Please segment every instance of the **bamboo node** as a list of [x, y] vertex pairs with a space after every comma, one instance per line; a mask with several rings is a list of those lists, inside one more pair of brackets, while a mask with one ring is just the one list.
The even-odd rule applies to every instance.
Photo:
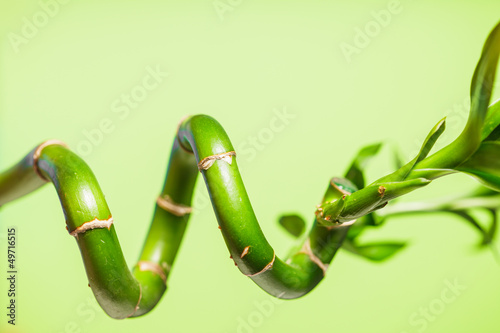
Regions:
[[137, 303], [135, 307], [133, 312], [129, 315], [126, 317], [128, 318], [132, 317], [138, 310], [139, 309], [139, 305], [142, 299], [142, 287], [140, 283], [139, 286], [139, 298]]
[[271, 261], [260, 271], [256, 273], [252, 274], [244, 274], [249, 277], [254, 277], [265, 272], [265, 271], [269, 270], [273, 267], [275, 260], [276, 256], [274, 251], [273, 253], [273, 257]]
[[323, 272], [323, 277], [324, 275], [325, 277], [328, 266], [328, 264], [323, 263], [313, 252], [310, 245], [310, 240], [308, 237], [301, 249], [298, 253], [303, 253], [307, 255], [313, 263], [314, 262]]
[[100, 220], [96, 218], [94, 220], [86, 222], [71, 232], [70, 231], [70, 235], [78, 238], [78, 234], [84, 233], [89, 230], [107, 228], [108, 230], [110, 229], [112, 224], [113, 224], [113, 218], [111, 217], [107, 220]]
[[137, 267], [138, 267], [140, 271], [148, 271], [153, 273], [159, 276], [163, 281], [166, 285], [167, 277], [167, 276], [164, 270], [161, 266], [154, 262], [148, 261], [140, 261], [137, 263]]
[[232, 156], [236, 156], [236, 152], [235, 151], [231, 151], [229, 152], [213, 155], [203, 158], [198, 164], [198, 168], [201, 172], [203, 170], [207, 170], [213, 165], [216, 160], [222, 160], [230, 164], [232, 163]]
[[41, 179], [45, 181], [49, 181], [41, 172], [38, 166], [38, 161], [44, 148], [51, 145], [59, 145], [68, 148], [68, 146], [63, 142], [58, 140], [52, 139], [44, 142], [39, 145], [38, 145], [33, 154], [33, 168], [35, 172]]
[[159, 196], [156, 201], [158, 206], [168, 212], [176, 216], [181, 217], [185, 215], [189, 214], [192, 212], [192, 208], [175, 202], [171, 199], [169, 195], [164, 195], [166, 196]]

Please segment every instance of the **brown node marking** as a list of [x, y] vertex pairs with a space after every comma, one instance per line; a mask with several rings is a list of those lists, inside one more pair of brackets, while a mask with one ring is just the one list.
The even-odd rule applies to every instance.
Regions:
[[185, 215], [189, 214], [193, 211], [191, 207], [176, 203], [167, 195], [163, 196], [158, 196], [157, 201], [158, 206], [176, 216], [181, 217]]
[[139, 285], [139, 290], [140, 292], [138, 301], [135, 307], [133, 312], [129, 315], [128, 314], [127, 318], [131, 317], [136, 313], [139, 308], [139, 305], [142, 299], [142, 287], [140, 283]]
[[378, 192], [382, 198], [385, 194], [386, 188], [383, 186], [379, 186], [378, 191]]
[[224, 153], [209, 156], [202, 159], [198, 164], [198, 168], [200, 171], [204, 170], [208, 170], [214, 163], [217, 160], [222, 160], [230, 164], [232, 163], [232, 156], [236, 156], [236, 155], [235, 151], [232, 151]]
[[38, 161], [41, 155], [44, 148], [51, 145], [59, 145], [68, 148], [68, 146], [63, 142], [58, 140], [52, 139], [44, 142], [39, 145], [35, 150], [33, 154], [33, 168], [35, 172], [42, 180], [47, 181], [49, 181], [48, 180], [41, 172], [38, 166]]
[[246, 246], [242, 252], [240, 256], [240, 258], [242, 258], [249, 253], [250, 247], [252, 246]]
[[105, 220], [100, 220], [96, 218], [94, 220], [86, 222], [71, 232], [69, 234], [78, 238], [78, 234], [84, 233], [89, 230], [96, 229], [107, 228], [108, 230], [110, 229], [112, 224], [113, 224], [113, 219], [111, 216], [109, 219]]
[[159, 276], [163, 281], [166, 285], [167, 277], [167, 276], [164, 270], [161, 266], [154, 262], [148, 261], [138, 261], [137, 265], [140, 271], [149, 271]]
[[244, 274], [249, 277], [253, 277], [265, 272], [265, 271], [269, 270], [273, 267], [275, 260], [276, 256], [274, 251], [273, 253], [273, 257], [271, 261], [260, 271], [256, 273], [252, 274]]
[[328, 264], [323, 263], [313, 252], [310, 245], [310, 240], [308, 237], [301, 249], [298, 253], [303, 253], [307, 255], [313, 263], [314, 262], [323, 272], [323, 277], [324, 275], [325, 277], [328, 266]]

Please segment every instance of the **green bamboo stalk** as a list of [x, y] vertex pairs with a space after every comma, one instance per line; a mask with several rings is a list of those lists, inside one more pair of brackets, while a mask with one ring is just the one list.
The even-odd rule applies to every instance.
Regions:
[[[269, 294], [284, 299], [298, 298], [310, 292], [324, 278], [328, 266], [348, 235], [348, 246], [352, 252], [377, 260], [383, 260], [405, 245], [398, 243], [359, 245], [355, 240], [364, 227], [377, 225], [373, 213], [382, 208], [390, 201], [429, 184], [431, 180], [451, 172], [461, 171], [473, 174], [487, 185], [498, 191], [500, 186], [500, 164], [491, 162], [500, 151], [500, 144], [496, 143], [500, 126], [499, 107], [488, 108], [494, 76], [500, 51], [500, 25], [496, 26], [488, 39], [474, 76], [471, 91], [473, 103], [469, 120], [464, 131], [456, 141], [433, 155], [427, 157], [435, 143], [444, 130], [445, 121], [441, 120], [429, 133], [416, 157], [395, 171], [366, 186], [362, 170], [366, 162], [378, 152], [380, 145], [374, 145], [361, 150], [346, 174], [346, 179], [336, 178], [332, 179], [317, 209], [311, 228], [289, 255], [281, 259], [264, 236], [253, 210], [237, 166], [236, 153], [223, 127], [214, 119], [205, 115], [190, 116], [180, 123], [172, 148], [164, 185], [157, 200], [151, 226], [138, 262], [132, 270], [128, 269], [116, 233], [112, 216], [96, 178], [87, 164], [60, 141], [50, 140], [36, 147], [17, 164], [0, 175], [0, 206], [31, 192], [48, 182], [52, 183], [59, 197], [69, 234], [75, 238], [80, 250], [90, 286], [98, 302], [108, 315], [117, 319], [141, 316], [153, 309], [166, 290], [167, 281], [188, 223], [194, 186], [199, 172], [203, 176], [224, 241], [238, 269]], [[460, 207], [437, 205], [417, 206], [420, 211], [453, 211], [473, 224], [483, 232], [486, 243], [492, 240], [497, 224], [495, 215], [490, 230], [485, 231], [463, 210], [478, 205], [491, 211], [497, 207], [498, 198], [493, 196], [479, 200], [473, 196], [457, 203]], [[349, 233], [349, 229], [357, 219], [362, 219]], [[404, 207], [405, 212], [413, 211], [411, 207]], [[489, 147], [488, 154], [484, 154], [485, 147]], [[396, 208], [391, 214], [399, 214]]]
[[[323, 279], [328, 265], [342, 243], [348, 229], [348, 224], [325, 228], [315, 222], [309, 233], [298, 247], [284, 260], [279, 258], [262, 233], [240, 176], [230, 140], [221, 125], [212, 118], [204, 115], [197, 115], [186, 119], [180, 126], [178, 136], [174, 143], [163, 189], [156, 205], [152, 223], [138, 264], [130, 272], [125, 261], [117, 238], [112, 216], [95, 176], [85, 162], [59, 142], [49, 141], [32, 150], [21, 162], [0, 175], [0, 206], [32, 191], [49, 181], [54, 185], [60, 200], [69, 234], [74, 236], [80, 249], [90, 286], [97, 300], [106, 313], [113, 318], [123, 318], [143, 315], [155, 306], [166, 289], [166, 282], [181, 242], [187, 224], [195, 181], [199, 171], [203, 174], [222, 233], [232, 257], [239, 270], [271, 295], [286, 299], [297, 298], [309, 292]], [[332, 200], [345, 193], [334, 190], [331, 183], [324, 200]]]
[[195, 181], [199, 171], [203, 175], [223, 237], [234, 261], [240, 271], [271, 295], [285, 299], [298, 298], [310, 292], [324, 277], [329, 264], [342, 244], [351, 224], [357, 219], [383, 206], [390, 200], [428, 184], [428, 180], [420, 178], [398, 182], [377, 182], [360, 190], [346, 180], [334, 178], [329, 184], [310, 231], [285, 259], [280, 259], [266, 239], [258, 223], [239, 172], [233, 147], [225, 131], [217, 121], [206, 115], [195, 115], [181, 122], [172, 150], [163, 189], [157, 201], [152, 223], [137, 265], [130, 272], [125, 261], [118, 241], [110, 211], [95, 176], [85, 162], [59, 142], [49, 141], [38, 146], [16, 165], [0, 175], [0, 206], [38, 188], [47, 181], [52, 182], [59, 197], [69, 233], [74, 236], [80, 249], [90, 286], [97, 300], [106, 313], [113, 318], [123, 318], [139, 316], [149, 312], [158, 302], [166, 289], [166, 283], [182, 239], [188, 220]]

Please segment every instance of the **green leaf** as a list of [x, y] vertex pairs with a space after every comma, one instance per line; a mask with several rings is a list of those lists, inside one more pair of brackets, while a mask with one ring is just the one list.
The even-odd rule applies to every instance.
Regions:
[[422, 168], [421, 170], [420, 165], [412, 171], [409, 177], [410, 178], [425, 178], [431, 180], [448, 175], [452, 174], [457, 173], [456, 169], [434, 168]]
[[500, 24], [497, 24], [488, 37], [483, 48], [482, 54], [477, 66], [472, 80], [470, 92], [471, 100], [471, 110], [469, 120], [466, 128], [464, 132], [470, 127], [470, 131], [477, 135], [479, 138], [479, 134], [482, 129], [484, 122], [491, 98], [500, 52]]
[[358, 245], [352, 242], [345, 242], [343, 248], [355, 254], [363, 257], [370, 260], [379, 262], [388, 259], [399, 251], [406, 246], [406, 243], [396, 242], [385, 242], [368, 244], [362, 245]]
[[436, 168], [451, 169], [462, 163], [472, 155], [479, 148], [483, 134], [483, 128], [491, 97], [498, 61], [500, 54], [500, 24], [497, 24], [488, 37], [485, 43], [481, 56], [474, 73], [470, 89], [471, 105], [468, 121], [462, 133], [453, 142], [422, 162], [421, 168]]
[[480, 246], [490, 245], [493, 240], [497, 230], [497, 214], [495, 209], [485, 209], [490, 213], [492, 217], [492, 221], [490, 227], [486, 229], [478, 223], [474, 217], [467, 212], [462, 210], [454, 210], [448, 211], [455, 214], [459, 216], [468, 222], [477, 230], [478, 230], [482, 237], [482, 240]]
[[406, 243], [391, 243], [378, 243], [361, 246], [358, 247], [358, 253], [368, 259], [375, 261], [382, 261], [387, 259], [406, 246]]
[[458, 210], [454, 211], [449, 211], [459, 216], [466, 221], [477, 230], [478, 230], [481, 235], [483, 239], [481, 244], [485, 244], [489, 241], [487, 241], [488, 237], [488, 233], [476, 220], [476, 219], [466, 212], [461, 210]]
[[426, 158], [432, 148], [441, 134], [442, 134], [445, 129], [445, 117], [433, 127], [424, 141], [419, 152], [415, 158], [411, 161], [393, 173], [379, 179], [373, 184], [378, 184], [388, 182], [398, 182], [406, 179], [406, 178], [419, 162]]
[[500, 137], [500, 99], [490, 106], [488, 110], [486, 119], [482, 129], [481, 138], [482, 141], [497, 141]]
[[495, 209], [488, 209], [492, 217], [492, 222], [490, 227], [487, 232], [486, 236], [483, 241], [484, 242], [480, 245], [487, 245], [491, 244], [491, 243], [495, 237], [497, 230], [498, 226], [498, 222], [497, 213]]
[[365, 183], [363, 171], [368, 163], [379, 151], [381, 147], [382, 143], [378, 143], [372, 145], [363, 147], [358, 153], [353, 160], [351, 165], [345, 175], [345, 178], [349, 179], [359, 190], [365, 186]]
[[482, 143], [477, 151], [466, 161], [457, 167], [456, 170], [471, 175], [484, 185], [496, 191], [500, 191], [500, 141], [487, 141]]
[[404, 165], [405, 164], [400, 152], [395, 146], [393, 149], [393, 161], [396, 168], [397, 169], [399, 169], [403, 167]]
[[305, 230], [306, 224], [303, 218], [297, 215], [293, 214], [289, 215], [285, 215], [280, 217], [279, 220], [279, 224], [291, 235], [297, 238], [301, 236], [304, 232]]

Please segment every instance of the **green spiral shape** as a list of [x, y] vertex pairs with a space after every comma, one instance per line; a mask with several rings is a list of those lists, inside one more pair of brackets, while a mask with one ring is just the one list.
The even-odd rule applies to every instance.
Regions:
[[[165, 181], [157, 201], [151, 225], [138, 262], [130, 271], [125, 261], [115, 230], [112, 216], [96, 178], [86, 163], [59, 141], [49, 140], [36, 147], [17, 164], [0, 175], [0, 206], [31, 192], [50, 181], [55, 186], [66, 220], [67, 230], [79, 246], [90, 286], [98, 302], [109, 316], [119, 319], [144, 315], [154, 308], [166, 290], [166, 284], [188, 222], [194, 187], [198, 173], [203, 176], [223, 238], [238, 269], [269, 294], [284, 299], [298, 298], [310, 292], [324, 277], [328, 266], [347, 237], [351, 248], [355, 245], [354, 236], [347, 234], [354, 222], [382, 208], [391, 200], [428, 185], [434, 179], [456, 172], [463, 172], [473, 176], [486, 186], [500, 192], [500, 103], [489, 106], [500, 50], [500, 23], [492, 31], [486, 42], [472, 81], [471, 90], [472, 104], [468, 122], [463, 132], [453, 143], [427, 157], [445, 127], [445, 119], [439, 121], [429, 133], [415, 158], [395, 171], [365, 186], [362, 170], [366, 161], [378, 152], [379, 144], [361, 150], [346, 174], [346, 179], [336, 178], [331, 180], [323, 197], [317, 208], [313, 224], [297, 246], [283, 259], [278, 257], [262, 232], [253, 210], [238, 169], [236, 153], [223, 127], [214, 119], [205, 115], [191, 116], [180, 122], [172, 148]], [[354, 225], [358, 235], [366, 222]]]
[[[221, 232], [233, 259], [240, 271], [271, 295], [286, 299], [297, 298], [309, 292], [322, 280], [328, 265], [341, 245], [348, 229], [348, 223], [328, 228], [315, 223], [300, 247], [296, 249], [285, 259], [280, 259], [266, 239], [258, 223], [239, 172], [233, 147], [225, 131], [217, 121], [207, 115], [197, 115], [188, 118], [180, 124], [177, 137], [173, 145], [164, 186], [157, 201], [151, 226], [137, 265], [130, 271], [127, 266], [115, 231], [112, 216], [96, 178], [88, 165], [61, 142], [50, 140], [36, 147], [19, 163], [0, 175], [0, 206], [30, 192], [50, 181], [57, 191], [65, 217], [68, 232], [74, 237], [80, 249], [91, 289], [100, 305], [109, 316], [117, 319], [144, 315], [156, 305], [166, 290], [166, 283], [188, 222], [194, 186], [198, 173], [202, 173], [215, 211]], [[331, 201], [345, 194], [345, 190], [341, 190], [332, 183], [323, 202]]]

